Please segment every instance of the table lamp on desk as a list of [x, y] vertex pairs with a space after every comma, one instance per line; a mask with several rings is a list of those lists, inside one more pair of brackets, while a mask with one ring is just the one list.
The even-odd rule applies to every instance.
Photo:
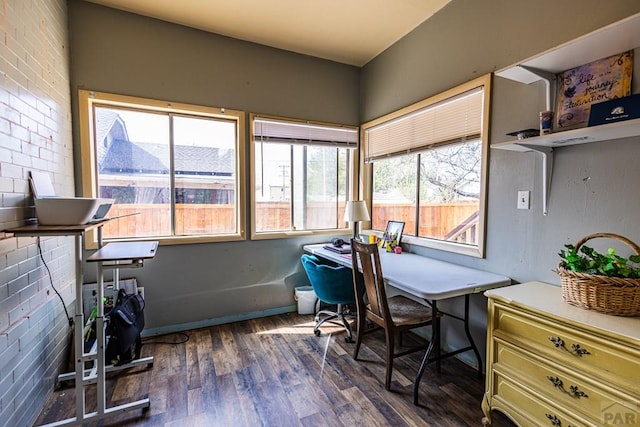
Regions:
[[354, 222], [354, 233], [353, 238], [358, 240], [358, 228], [359, 222], [364, 221], [369, 221], [370, 218], [365, 201], [361, 200], [355, 201], [347, 201], [346, 204], [344, 219], [347, 222]]

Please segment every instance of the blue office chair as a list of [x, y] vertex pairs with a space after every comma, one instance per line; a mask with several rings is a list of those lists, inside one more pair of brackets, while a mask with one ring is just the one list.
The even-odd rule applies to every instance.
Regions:
[[346, 318], [350, 313], [350, 306], [355, 306], [356, 302], [354, 292], [351, 269], [343, 266], [334, 266], [322, 263], [316, 256], [305, 254], [301, 256], [301, 261], [312, 286], [319, 300], [327, 304], [333, 305], [337, 305], [337, 311], [321, 310], [316, 314], [315, 318], [314, 335], [320, 336], [320, 327], [323, 323], [327, 322], [344, 326], [347, 333], [345, 340], [347, 342], [352, 342], [352, 332], [350, 324]]

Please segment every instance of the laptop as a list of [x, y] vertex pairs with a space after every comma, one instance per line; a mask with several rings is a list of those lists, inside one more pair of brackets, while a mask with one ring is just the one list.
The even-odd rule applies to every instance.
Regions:
[[351, 253], [351, 248], [350, 244], [344, 244], [340, 246], [336, 246], [330, 243], [324, 245], [323, 248], [340, 254], [344, 254]]

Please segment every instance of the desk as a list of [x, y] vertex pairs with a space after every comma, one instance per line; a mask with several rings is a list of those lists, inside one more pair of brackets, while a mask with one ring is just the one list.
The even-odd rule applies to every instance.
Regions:
[[[127, 364], [115, 368], [105, 369], [104, 352], [104, 319], [103, 304], [97, 303], [98, 315], [96, 319], [97, 349], [88, 353], [84, 353], [84, 338], [83, 333], [84, 317], [82, 299], [83, 273], [82, 266], [85, 235], [89, 230], [97, 229], [99, 250], [90, 256], [87, 261], [97, 262], [98, 270], [97, 302], [103, 299], [103, 268], [124, 268], [141, 267], [144, 259], [154, 258], [158, 243], [154, 242], [139, 243], [135, 242], [110, 243], [102, 247], [102, 226], [114, 217], [90, 224], [65, 226], [30, 225], [9, 229], [4, 231], [18, 237], [63, 236], [73, 236], [75, 240], [75, 314], [74, 319], [75, 369], [73, 374], [61, 374], [60, 378], [70, 379], [75, 377], [76, 391], [75, 395], [76, 413], [75, 417], [49, 424], [49, 426], [78, 425], [84, 421], [101, 419], [110, 414], [127, 411], [138, 407], [144, 411], [150, 406], [149, 399], [124, 404], [109, 408], [105, 408], [105, 373], [109, 370], [123, 369], [131, 365]], [[97, 382], [98, 411], [90, 413], [86, 413], [85, 394], [85, 386]], [[84, 363], [93, 361], [97, 363], [97, 370], [84, 370]], [[148, 358], [140, 361], [149, 364], [153, 360]]]
[[[87, 258], [87, 262], [94, 262], [97, 266], [97, 292], [96, 341], [98, 345], [96, 358], [97, 362], [97, 411], [84, 418], [101, 418], [107, 415], [139, 408], [145, 411], [150, 407], [150, 398], [106, 408], [106, 399], [105, 376], [106, 372], [105, 353], [105, 329], [104, 306], [101, 302], [104, 295], [104, 269], [134, 268], [142, 267], [144, 260], [151, 259], [156, 255], [158, 244], [157, 240], [147, 242], [117, 242], [109, 243], [95, 252]], [[117, 367], [117, 369], [130, 367], [134, 364], [147, 364], [152, 366], [153, 358], [144, 358]]]
[[[432, 337], [416, 377], [414, 385], [414, 404], [418, 405], [418, 396], [419, 384], [427, 364], [435, 361], [439, 370], [439, 363], [443, 358], [452, 356], [472, 350], [478, 362], [478, 373], [482, 377], [482, 364], [480, 354], [469, 330], [469, 294], [480, 293], [486, 290], [511, 284], [511, 279], [505, 276], [466, 267], [405, 252], [399, 255], [380, 250], [380, 261], [386, 283], [400, 290], [426, 301], [432, 308], [434, 315], [434, 323], [432, 329]], [[470, 345], [444, 354], [440, 353], [440, 319], [437, 313], [462, 321], [464, 325], [465, 333]], [[304, 246], [304, 251], [351, 268], [351, 254], [343, 255], [323, 248], [324, 244]], [[465, 304], [463, 317], [437, 310], [437, 301], [464, 295]], [[434, 357], [433, 352], [438, 352]]]

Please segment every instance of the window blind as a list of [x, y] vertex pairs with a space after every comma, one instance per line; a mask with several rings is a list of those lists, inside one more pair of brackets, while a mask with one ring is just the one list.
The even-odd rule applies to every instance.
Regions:
[[379, 158], [397, 154], [404, 154], [424, 149], [430, 146], [476, 139], [481, 137], [484, 88], [479, 87], [443, 101], [422, 108], [367, 129], [364, 136], [366, 151], [365, 161], [372, 161]]
[[315, 124], [310, 124], [302, 122], [280, 121], [280, 120], [256, 118], [254, 121], [254, 141], [261, 142], [291, 144], [337, 146], [347, 148], [356, 148], [358, 140], [358, 130], [353, 128], [334, 126], [327, 126]]

